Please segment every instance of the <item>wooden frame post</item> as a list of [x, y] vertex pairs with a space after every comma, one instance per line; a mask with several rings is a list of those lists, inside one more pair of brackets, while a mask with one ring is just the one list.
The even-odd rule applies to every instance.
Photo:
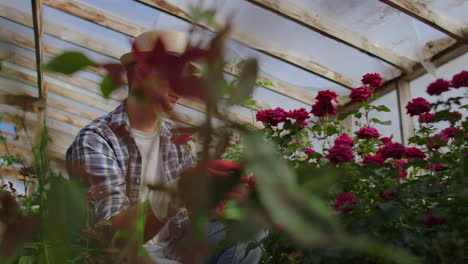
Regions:
[[405, 80], [399, 80], [397, 83], [397, 90], [396, 88], [398, 105], [399, 115], [400, 129], [402, 141], [407, 147], [409, 143], [408, 139], [415, 135], [414, 130], [415, 128], [413, 118], [406, 113], [406, 109], [405, 107], [411, 99], [411, 94], [410, 85], [409, 81]]

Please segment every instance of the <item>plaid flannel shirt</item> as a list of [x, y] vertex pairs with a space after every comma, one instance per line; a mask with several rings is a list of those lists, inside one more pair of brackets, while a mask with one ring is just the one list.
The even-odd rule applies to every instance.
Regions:
[[[81, 130], [67, 151], [66, 156], [68, 169], [71, 175], [76, 167], [83, 172], [78, 177], [86, 175], [86, 179], [81, 179], [89, 185], [89, 191], [95, 199], [95, 209], [97, 220], [108, 220], [121, 211], [138, 202], [142, 169], [142, 157], [130, 132], [130, 126], [124, 102], [112, 112], [96, 120]], [[182, 145], [176, 145], [170, 139], [172, 135], [171, 130], [172, 126], [167, 120], [160, 124], [160, 154], [162, 158], [162, 171], [167, 184], [176, 179], [181, 171], [195, 165], [195, 160], [189, 151]], [[169, 233], [173, 239], [181, 237], [187, 220], [187, 211], [183, 209], [175, 216], [169, 220]]]

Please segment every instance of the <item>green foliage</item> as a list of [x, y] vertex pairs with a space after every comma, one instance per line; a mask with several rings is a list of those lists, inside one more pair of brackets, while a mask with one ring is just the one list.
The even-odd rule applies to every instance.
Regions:
[[386, 125], [388, 126], [392, 124], [391, 120], [383, 121], [380, 120], [376, 118], [372, 118], [371, 120], [370, 118], [370, 121], [377, 124]]
[[83, 69], [86, 67], [96, 65], [93, 61], [83, 54], [79, 52], [66, 52], [52, 59], [49, 63], [44, 66], [44, 69], [50, 71], [66, 74], [71, 74]]
[[105, 76], [101, 82], [100, 87], [101, 92], [102, 94], [105, 98], [109, 98], [110, 94], [115, 90], [118, 88], [113, 82], [111, 77], [108, 75], [106, 76]]
[[230, 99], [230, 104], [238, 104], [242, 103], [247, 100], [252, 93], [255, 86], [258, 73], [258, 62], [254, 59], [248, 59], [243, 63], [243, 67], [239, 77], [239, 81], [236, 88], [234, 90]]

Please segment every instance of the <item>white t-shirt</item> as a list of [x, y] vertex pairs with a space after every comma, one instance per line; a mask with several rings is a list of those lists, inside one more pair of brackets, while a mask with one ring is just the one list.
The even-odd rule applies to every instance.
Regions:
[[[131, 133], [140, 152], [142, 160], [142, 169], [140, 185], [139, 201], [144, 202], [148, 199], [154, 214], [160, 220], [164, 219], [167, 215], [168, 208], [170, 201], [170, 197], [167, 193], [148, 189], [147, 184], [154, 184], [163, 183], [165, 182], [161, 166], [162, 160], [159, 154], [160, 137], [158, 132], [154, 133], [147, 133], [135, 129], [131, 129]], [[168, 227], [166, 224], [157, 236], [151, 242], [157, 242], [168, 237]]]

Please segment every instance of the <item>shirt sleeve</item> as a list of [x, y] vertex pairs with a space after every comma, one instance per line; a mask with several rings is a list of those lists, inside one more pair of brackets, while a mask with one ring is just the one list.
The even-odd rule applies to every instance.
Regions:
[[67, 169], [70, 174], [79, 177], [84, 183], [88, 185], [90, 195], [95, 201], [95, 209], [97, 221], [110, 219], [119, 212], [129, 207], [129, 200], [126, 191], [125, 177], [119, 165], [114, 152], [106, 140], [99, 135], [91, 131], [81, 132], [67, 151]]

